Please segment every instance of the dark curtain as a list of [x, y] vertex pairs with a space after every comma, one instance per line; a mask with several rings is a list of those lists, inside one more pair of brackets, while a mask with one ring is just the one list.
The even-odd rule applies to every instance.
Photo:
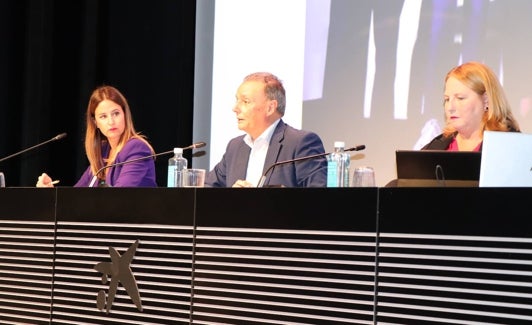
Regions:
[[[61, 186], [72, 186], [88, 165], [84, 149], [85, 112], [90, 94], [95, 87], [104, 84], [112, 85], [120, 89], [129, 101], [136, 129], [148, 137], [156, 152], [162, 152], [189, 145], [192, 140], [195, 20], [196, 1], [156, 0], [103, 0], [2, 0], [0, 4], [0, 35], [2, 42], [0, 49], [0, 140], [0, 160], [51, 139], [62, 132], [68, 133], [65, 139], [52, 141], [0, 162], [0, 171], [6, 175], [6, 186], [34, 186], [39, 175], [44, 172], [61, 181]], [[166, 173], [168, 156], [159, 156], [156, 161], [158, 186], [166, 186]], [[191, 166], [190, 153], [185, 153]]]

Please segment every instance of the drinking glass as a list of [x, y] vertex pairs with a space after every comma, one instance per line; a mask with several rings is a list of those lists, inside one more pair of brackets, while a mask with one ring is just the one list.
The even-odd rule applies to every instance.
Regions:
[[357, 166], [359, 167], [355, 167], [353, 175], [352, 184], [353, 187], [375, 187], [375, 173], [373, 168], [368, 166]]
[[184, 169], [183, 172], [183, 186], [186, 187], [204, 187], [204, 185], [206, 170], [204, 169], [197, 169], [192, 168], [188, 169]]

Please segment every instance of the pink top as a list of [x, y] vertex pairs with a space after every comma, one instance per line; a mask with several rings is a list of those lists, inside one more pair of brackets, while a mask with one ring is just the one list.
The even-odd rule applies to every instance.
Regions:
[[[456, 138], [454, 138], [447, 149], [447, 151], [459, 151], [459, 150]], [[477, 152], [480, 151], [480, 147], [482, 142], [475, 147], [473, 151]]]

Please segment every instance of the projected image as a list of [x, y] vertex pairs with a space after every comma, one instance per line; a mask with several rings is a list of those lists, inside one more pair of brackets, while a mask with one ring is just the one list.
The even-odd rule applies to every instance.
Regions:
[[293, 0], [288, 7], [286, 1], [233, 0], [215, 2], [212, 79], [210, 168], [220, 159], [228, 139], [238, 133], [231, 106], [234, 99], [234, 91], [243, 76], [250, 72], [268, 70], [279, 76], [287, 89], [287, 123], [316, 132], [321, 136], [327, 151], [332, 151], [334, 141], [344, 141], [347, 146], [366, 145], [366, 150], [353, 156], [351, 167], [366, 165], [374, 168], [378, 187], [395, 178], [395, 149], [419, 149], [440, 132], [444, 122], [443, 101], [444, 77], [451, 68], [467, 61], [481, 61], [490, 66], [499, 76], [523, 131], [532, 133], [532, 86], [530, 82], [532, 47], [528, 34], [532, 27], [532, 1], [524, 0], [429, 1], [425, 0], [386, 1], [360, 0]]
[[[319, 83], [323, 85], [320, 96], [318, 91], [309, 92], [305, 87], [306, 101], [303, 106], [303, 127], [318, 131], [328, 146], [336, 140], [344, 140], [353, 144], [363, 143], [367, 145], [366, 153], [354, 165], [372, 165], [375, 169], [381, 186], [395, 177], [394, 153], [396, 149], [418, 149], [440, 133], [443, 126], [443, 88], [445, 75], [452, 67], [469, 60], [481, 61], [491, 66], [497, 73], [506, 90], [516, 116], [525, 132], [532, 129], [528, 116], [532, 87], [527, 87], [527, 72], [532, 67], [528, 59], [532, 48], [522, 48], [526, 33], [532, 24], [524, 13], [532, 14], [532, 4], [525, 1], [392, 1], [385, 4], [373, 1], [330, 1], [330, 17], [328, 26], [309, 26], [310, 22], [322, 21], [310, 15], [324, 11], [307, 9], [307, 32], [320, 34], [323, 29], [328, 28], [328, 37], [320, 49], [316, 44], [307, 45], [306, 56], [324, 55], [322, 61], [313, 58], [314, 65], [305, 64], [305, 86], [314, 90]], [[517, 28], [502, 24], [512, 12], [520, 12], [523, 17], [516, 18]], [[322, 80], [316, 79], [314, 69], [324, 71]], [[323, 67], [314, 63], [323, 61]]]

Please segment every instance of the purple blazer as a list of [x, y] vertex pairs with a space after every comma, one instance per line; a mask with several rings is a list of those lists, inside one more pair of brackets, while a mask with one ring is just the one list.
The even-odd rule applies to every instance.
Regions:
[[[263, 169], [263, 174], [272, 165], [277, 162], [302, 157], [325, 153], [322, 141], [316, 133], [303, 130], [296, 129], [288, 125], [281, 120], [278, 124], [271, 138]], [[277, 166], [269, 172], [263, 186], [308, 187], [326, 187], [327, 179], [327, 161], [325, 157], [304, 160], [294, 163], [289, 163]], [[248, 160], [251, 149], [243, 140], [243, 135], [231, 139], [221, 160], [206, 176], [205, 187], [230, 187], [239, 179], [245, 179], [246, 175]]]
[[[106, 179], [106, 185], [113, 187], [157, 187], [155, 173], [155, 165], [153, 157], [118, 166], [110, 167]], [[152, 155], [149, 147], [142, 141], [138, 139], [131, 138], [124, 146], [117, 156], [114, 163], [118, 163]], [[94, 175], [89, 166], [74, 186], [75, 187], [88, 187]], [[108, 156], [110, 148], [107, 142], [102, 149], [104, 156]], [[92, 186], [98, 186], [97, 183]]]

